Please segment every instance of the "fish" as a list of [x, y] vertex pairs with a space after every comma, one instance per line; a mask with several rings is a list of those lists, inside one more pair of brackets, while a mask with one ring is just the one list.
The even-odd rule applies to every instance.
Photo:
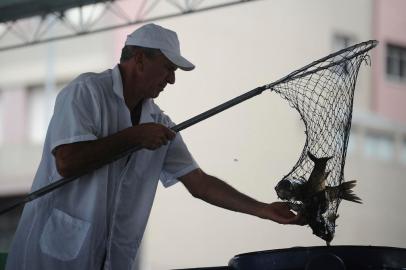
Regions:
[[356, 180], [344, 182], [337, 186], [329, 186], [326, 184], [330, 171], [326, 171], [327, 165], [332, 156], [318, 158], [308, 151], [307, 154], [309, 158], [314, 164], [314, 166], [307, 181], [304, 177], [295, 178], [293, 177], [286, 177], [279, 181], [275, 188], [277, 195], [280, 199], [290, 201], [290, 205], [292, 210], [301, 214], [304, 218], [306, 222], [312, 229], [314, 234], [326, 241], [328, 246], [334, 237], [334, 227], [335, 221], [338, 217], [337, 213], [333, 213], [327, 212], [330, 206], [331, 202], [341, 199], [357, 203], [362, 203], [362, 201], [352, 190], [356, 184]]
[[275, 188], [277, 194], [279, 198], [283, 200], [298, 201], [304, 201], [316, 193], [320, 191], [325, 190], [326, 186], [326, 180], [329, 174], [330, 173], [325, 171], [327, 163], [332, 157], [317, 158], [308, 151], [308, 156], [315, 164], [313, 169], [307, 181], [303, 178], [296, 178], [288, 177], [283, 179], [279, 182]]
[[324, 190], [319, 191], [315, 194], [311, 196], [309, 200], [303, 202], [301, 212], [307, 222], [315, 235], [326, 241], [328, 247], [334, 237], [335, 227], [335, 223], [339, 215], [334, 210], [330, 209], [331, 204], [337, 200], [342, 199], [361, 204], [362, 200], [351, 190], [356, 184], [356, 180], [351, 180], [353, 181], [344, 182], [338, 186], [325, 186]]
[[277, 186], [275, 188], [278, 198], [283, 199], [281, 200], [298, 201], [303, 201], [305, 193], [306, 181], [304, 178], [299, 178], [287, 177], [278, 182]]
[[297, 178], [291, 177], [286, 177], [279, 181], [275, 189], [278, 197], [283, 200], [294, 201], [301, 201], [303, 202], [307, 200], [315, 194], [322, 191], [326, 192], [330, 200], [334, 200], [341, 199], [358, 203], [362, 203], [362, 201], [353, 191], [353, 189], [356, 185], [356, 180], [344, 182], [338, 186], [329, 186], [325, 184], [330, 172], [325, 170], [328, 162], [332, 157], [316, 158], [312, 153], [308, 152], [309, 159], [313, 161], [314, 167], [307, 181], [304, 177]]
[[313, 161], [314, 165], [313, 169], [311, 173], [307, 182], [307, 187], [305, 191], [307, 194], [307, 196], [310, 196], [320, 191], [321, 191], [325, 190], [326, 186], [326, 181], [330, 172], [330, 171], [326, 172], [325, 170], [327, 165], [327, 162], [333, 157], [331, 156], [329, 157], [317, 158], [312, 154], [308, 151], [307, 154], [311, 161]]

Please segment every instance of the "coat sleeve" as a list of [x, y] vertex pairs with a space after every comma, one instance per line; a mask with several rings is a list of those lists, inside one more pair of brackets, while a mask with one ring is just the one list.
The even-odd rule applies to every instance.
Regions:
[[[162, 183], [166, 188], [178, 182], [177, 178], [182, 176], [200, 167], [199, 166], [188, 149], [180, 133], [177, 133], [175, 139], [170, 142], [165, 158], [163, 169], [161, 173], [160, 179]], [[168, 116], [164, 116], [164, 124], [169, 127], [171, 127], [175, 125]]]
[[78, 82], [67, 86], [66, 88], [61, 91], [56, 100], [54, 111], [47, 136], [50, 136], [50, 142], [52, 151], [59, 145], [72, 143], [76, 142], [93, 140], [97, 139], [100, 132], [100, 107], [96, 97], [85, 84], [84, 82]]

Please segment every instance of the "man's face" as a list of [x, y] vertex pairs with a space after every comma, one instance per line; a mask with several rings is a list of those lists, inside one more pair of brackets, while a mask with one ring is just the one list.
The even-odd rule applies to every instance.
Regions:
[[158, 97], [161, 91], [163, 91], [167, 84], [175, 84], [175, 72], [177, 68], [174, 64], [169, 61], [163, 54], [159, 54], [151, 57], [144, 56], [143, 66], [141, 74], [141, 79], [140, 84], [143, 94], [144, 98], [154, 98]]

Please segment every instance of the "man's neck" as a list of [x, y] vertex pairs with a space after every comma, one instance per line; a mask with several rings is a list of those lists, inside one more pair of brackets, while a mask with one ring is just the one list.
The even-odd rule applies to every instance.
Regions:
[[129, 84], [130, 85], [123, 85], [123, 93], [125, 102], [127, 106], [130, 111], [134, 110], [138, 105], [142, 103], [143, 100], [142, 97], [137, 96], [136, 93], [135, 88], [134, 90], [133, 85]]
[[133, 111], [137, 105], [141, 103], [143, 99], [138, 93], [136, 87], [135, 78], [127, 74], [125, 69], [119, 64], [119, 69], [121, 74], [123, 87], [123, 95], [125, 102], [127, 106], [130, 111]]
[[140, 121], [142, 110], [142, 102], [140, 102], [131, 112], [130, 110], [131, 116], [131, 120], [133, 125], [138, 125]]

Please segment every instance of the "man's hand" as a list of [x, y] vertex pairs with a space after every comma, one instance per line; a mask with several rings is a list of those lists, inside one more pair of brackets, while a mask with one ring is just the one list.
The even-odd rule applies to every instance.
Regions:
[[167, 144], [169, 140], [175, 139], [176, 133], [162, 125], [153, 123], [146, 123], [130, 127], [109, 136], [94, 140], [61, 145], [55, 148], [53, 152], [55, 159], [57, 169], [60, 175], [64, 177], [69, 177], [81, 174], [95, 168], [102, 166], [113, 157], [135, 146], [140, 146], [147, 149], [152, 150], [156, 149], [163, 145]]
[[145, 123], [143, 124], [137, 125], [132, 128], [134, 139], [136, 143], [135, 144], [143, 147], [150, 150], [154, 150], [162, 146], [167, 144], [169, 140], [173, 140], [177, 134], [170, 129], [160, 124], [152, 123]]
[[305, 223], [304, 219], [301, 215], [297, 215], [290, 210], [289, 203], [285, 202], [275, 202], [270, 204], [259, 202], [252, 198], [238, 191], [223, 181], [215, 177], [206, 174], [201, 169], [197, 169], [183, 176], [179, 177], [180, 180], [192, 195], [214, 205], [227, 209], [256, 216], [262, 218], [271, 220], [281, 224], [291, 224], [304, 225]]
[[265, 205], [262, 210], [261, 216], [266, 219], [269, 219], [278, 223], [283, 224], [288, 224], [305, 225], [306, 223], [302, 215], [293, 213], [291, 210], [288, 202], [273, 202], [273, 203]]

